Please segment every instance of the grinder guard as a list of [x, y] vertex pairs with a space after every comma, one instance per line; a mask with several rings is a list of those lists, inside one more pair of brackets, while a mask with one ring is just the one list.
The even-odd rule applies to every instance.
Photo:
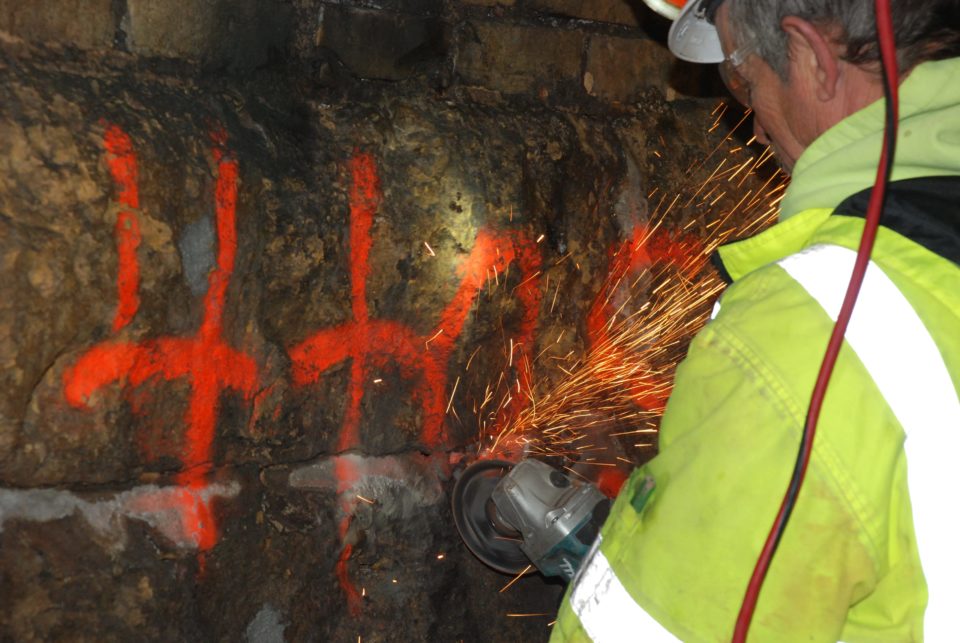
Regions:
[[454, 489], [453, 505], [455, 521], [465, 543], [480, 560], [497, 570], [508, 573], [519, 573], [529, 560], [544, 576], [559, 576], [568, 581], [572, 579], [609, 513], [610, 500], [593, 485], [573, 479], [562, 472], [541, 461], [528, 458], [515, 465], [506, 462], [490, 461], [476, 463], [466, 470]]

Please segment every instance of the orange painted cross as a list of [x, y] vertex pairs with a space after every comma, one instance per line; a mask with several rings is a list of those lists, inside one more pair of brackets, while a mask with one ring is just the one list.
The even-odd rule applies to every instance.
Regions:
[[[351, 297], [352, 319], [339, 325], [320, 330], [290, 350], [294, 382], [302, 386], [317, 381], [324, 372], [347, 359], [351, 361], [347, 403], [338, 443], [338, 451], [342, 452], [359, 446], [360, 405], [364, 394], [364, 384], [372, 379], [371, 370], [393, 362], [399, 369], [402, 377], [415, 383], [413, 397], [423, 410], [421, 439], [429, 449], [441, 445], [444, 440], [443, 429], [446, 406], [447, 363], [464, 326], [468, 314], [490, 270], [496, 267], [501, 274], [512, 263], [516, 264], [524, 280], [540, 272], [540, 257], [535, 244], [526, 236], [516, 232], [480, 232], [469, 255], [457, 268], [461, 282], [453, 298], [441, 313], [437, 326], [423, 336], [397, 321], [370, 318], [366, 297], [373, 217], [382, 199], [374, 158], [369, 154], [357, 152], [349, 162], [351, 185], [350, 191]], [[541, 296], [538, 281], [531, 279], [516, 290], [524, 311], [516, 339], [532, 347]]]
[[[221, 392], [227, 389], [238, 391], [248, 400], [255, 394], [258, 380], [257, 365], [251, 357], [231, 347], [222, 338], [224, 301], [234, 266], [237, 244], [235, 225], [237, 193], [238, 165], [226, 150], [226, 134], [216, 129], [211, 135], [217, 174], [214, 196], [218, 245], [217, 267], [209, 274], [209, 286], [204, 298], [202, 321], [196, 334], [188, 337], [161, 336], [136, 343], [115, 338], [90, 347], [64, 374], [65, 398], [76, 408], [85, 408], [96, 391], [112, 383], [120, 383], [127, 391], [145, 385], [155, 378], [163, 380], [187, 379], [190, 385], [190, 396], [184, 420], [185, 430], [181, 456], [182, 468], [176, 481], [192, 490], [203, 488], [212, 465], [212, 447]], [[119, 196], [120, 210], [115, 228], [119, 261], [117, 283], [119, 302], [113, 325], [113, 333], [118, 333], [134, 319], [139, 309], [139, 262], [136, 248], [140, 244], [137, 158], [129, 136], [117, 125], [108, 125], [104, 137], [108, 165]], [[217, 527], [208, 502], [195, 494], [179, 494], [181, 520], [199, 549], [204, 552], [217, 542]]]
[[[347, 403], [338, 442], [338, 451], [343, 452], [361, 446], [359, 433], [361, 404], [367, 382], [373, 378], [371, 370], [393, 362], [403, 377], [414, 383], [413, 397], [423, 410], [421, 439], [429, 449], [444, 443], [444, 421], [446, 406], [447, 365], [473, 303], [490, 271], [495, 267], [501, 274], [513, 263], [519, 268], [522, 280], [516, 292], [524, 310], [516, 341], [532, 348], [542, 293], [539, 288], [540, 256], [535, 243], [521, 233], [480, 231], [470, 253], [457, 269], [461, 281], [453, 298], [441, 313], [437, 326], [423, 336], [397, 321], [370, 318], [366, 297], [373, 217], [382, 200], [379, 177], [373, 155], [356, 152], [349, 162], [350, 186], [351, 301], [352, 319], [337, 326], [320, 330], [290, 350], [294, 382], [302, 386], [317, 381], [325, 371], [350, 358], [350, 365]], [[341, 542], [345, 540], [356, 503], [356, 495], [350, 492], [364, 473], [339, 457], [335, 467], [342, 515], [339, 527]], [[346, 565], [353, 547], [345, 541], [335, 570], [351, 611], [357, 613], [361, 596], [349, 578]], [[518, 396], [518, 409], [522, 407]]]

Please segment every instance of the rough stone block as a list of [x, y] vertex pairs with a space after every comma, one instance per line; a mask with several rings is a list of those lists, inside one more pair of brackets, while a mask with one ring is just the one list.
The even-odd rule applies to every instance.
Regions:
[[540, 12], [580, 19], [624, 25], [634, 27], [639, 25], [638, 14], [633, 3], [627, 0], [531, 0], [530, 7]]
[[498, 6], [509, 7], [516, 5], [516, 0], [462, 0], [462, 5], [473, 6], [495, 7]]
[[465, 82], [508, 93], [520, 93], [536, 91], [541, 87], [550, 87], [567, 82], [575, 83], [579, 80], [584, 37], [580, 32], [536, 27], [504, 26], [499, 24], [477, 22], [472, 25], [472, 31], [461, 44], [458, 71]]
[[672, 63], [672, 55], [659, 43], [646, 39], [631, 39], [615, 37], [593, 36], [588, 47], [586, 69], [583, 80], [587, 92], [608, 101], [627, 102], [644, 90], [652, 86], [666, 92]]
[[443, 0], [386, 0], [376, 5], [384, 9], [412, 15], [439, 15], [443, 10]]
[[0, 28], [26, 40], [37, 42], [53, 42], [85, 48], [107, 48], [111, 46], [115, 35], [116, 26], [111, 0], [46, 0], [42, 2], [25, 2], [21, 0], [0, 0]]
[[413, 75], [432, 60], [439, 60], [444, 56], [443, 29], [439, 19], [402, 14], [329, 5], [322, 11], [320, 26], [315, 39], [316, 44], [335, 53], [346, 66], [358, 76], [375, 79], [399, 79]]
[[139, 53], [199, 59], [205, 55], [211, 47], [210, 36], [215, 20], [217, 4], [203, 0], [181, 0], [177, 2], [164, 2], [157, 0], [130, 0], [125, 22], [128, 46]]
[[274, 0], [263, 2], [252, 0], [127, 0], [127, 12], [122, 25], [126, 35], [126, 45], [135, 53], [197, 60], [210, 67], [230, 66], [244, 68], [257, 66], [266, 61], [270, 49], [283, 46], [288, 33], [290, 8]]

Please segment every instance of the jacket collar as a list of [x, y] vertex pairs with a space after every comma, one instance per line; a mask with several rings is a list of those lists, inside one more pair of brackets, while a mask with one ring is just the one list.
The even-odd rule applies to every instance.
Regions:
[[[916, 67], [900, 85], [900, 121], [895, 164], [890, 181], [957, 174], [960, 155], [960, 58], [925, 63]], [[849, 116], [825, 132], [806, 149], [796, 163], [791, 181], [781, 205], [781, 221], [812, 208], [834, 208], [847, 197], [871, 186], [874, 181], [882, 143], [884, 120], [884, 100], [879, 100]]]
[[[850, 196], [871, 187], [875, 179], [883, 132], [883, 101], [878, 101], [849, 116], [819, 137], [798, 159], [790, 185], [781, 204], [780, 223], [748, 239], [723, 246], [717, 252], [730, 279], [736, 280], [758, 268], [777, 261], [802, 249], [839, 204]], [[900, 125], [896, 158], [891, 181], [960, 174], [960, 58], [923, 63], [915, 68], [901, 86]]]
[[777, 261], [802, 249], [815, 232], [827, 219], [831, 215], [832, 209], [819, 208], [808, 210], [779, 223], [752, 237], [722, 246], [717, 251], [727, 274], [731, 280], [735, 281], [758, 268]]

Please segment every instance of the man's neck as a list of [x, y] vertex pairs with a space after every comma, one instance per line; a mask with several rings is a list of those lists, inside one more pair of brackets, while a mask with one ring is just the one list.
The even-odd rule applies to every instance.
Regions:
[[882, 98], [884, 94], [881, 77], [877, 74], [860, 66], [842, 62], [840, 78], [835, 96], [817, 112], [818, 132], [818, 137], [844, 119]]

